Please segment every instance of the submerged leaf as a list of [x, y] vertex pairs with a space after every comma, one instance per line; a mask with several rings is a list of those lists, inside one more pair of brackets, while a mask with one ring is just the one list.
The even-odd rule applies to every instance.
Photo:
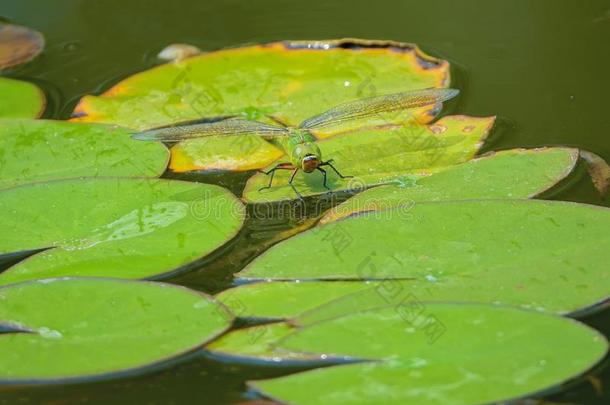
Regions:
[[320, 354], [314, 354], [291, 352], [284, 350], [275, 351], [274, 346], [278, 341], [287, 336], [294, 331], [294, 328], [284, 322], [252, 326], [235, 330], [224, 335], [207, 345], [205, 349], [217, 356], [226, 357], [230, 360], [237, 361], [249, 361], [256, 360], [271, 363], [275, 362], [279, 365], [302, 363], [321, 362], [327, 360], [327, 357]]
[[20, 184], [42, 181], [81, 177], [109, 177], [113, 176], [132, 177], [155, 177], [164, 173], [169, 153], [163, 145], [156, 143], [145, 143], [132, 140], [128, 130], [103, 125], [72, 123], [61, 121], [39, 120], [0, 120], [0, 189]]
[[587, 163], [588, 172], [591, 177], [595, 187], [603, 198], [607, 195], [610, 184], [610, 167], [604, 159], [592, 152], [581, 150], [580, 155]]
[[42, 52], [45, 42], [43, 35], [36, 31], [22, 26], [0, 23], [0, 70], [28, 62], [33, 59]]
[[578, 158], [578, 150], [566, 148], [541, 148], [531, 150], [517, 149], [495, 152], [453, 167], [444, 171], [419, 180], [413, 185], [389, 185], [377, 187], [362, 192], [329, 211], [321, 220], [321, 224], [331, 222], [357, 213], [382, 210], [400, 207], [405, 212], [415, 204], [428, 201], [508, 198], [506, 199], [530, 198], [548, 189], [567, 176], [572, 170]]
[[45, 383], [96, 377], [110, 377], [128, 372], [145, 371], [145, 367], [155, 366], [191, 351], [223, 332], [231, 324], [232, 316], [226, 309], [204, 294], [169, 284], [101, 279], [66, 278], [41, 280], [0, 288], [0, 323], [20, 325], [26, 332], [0, 334], [0, 383], [24, 384], [33, 383]]
[[0, 241], [0, 254], [47, 249], [22, 261], [0, 274], [0, 285], [26, 280], [62, 276], [102, 276], [134, 279], [156, 277], [175, 271], [215, 250], [231, 239], [243, 225], [244, 207], [230, 192], [218, 186], [157, 179], [105, 178], [107, 179], [69, 180], [34, 184], [17, 187], [0, 192], [0, 225], [3, 237]]
[[17, 80], [0, 77], [0, 93], [2, 96], [0, 99], [0, 118], [37, 118], [43, 114], [46, 104], [45, 94], [35, 85], [31, 83]]
[[564, 318], [510, 308], [478, 305], [428, 303], [422, 308], [415, 308], [408, 304], [361, 311], [304, 326], [275, 343], [276, 349], [292, 352], [323, 353], [330, 356], [345, 356], [376, 361], [358, 364], [333, 366], [274, 379], [250, 382], [250, 385], [269, 397], [293, 404], [402, 404], [406, 403], [429, 404], [461, 403], [472, 404], [501, 402], [551, 388], [579, 376], [600, 361], [607, 352], [608, 344], [603, 335], [584, 325]]

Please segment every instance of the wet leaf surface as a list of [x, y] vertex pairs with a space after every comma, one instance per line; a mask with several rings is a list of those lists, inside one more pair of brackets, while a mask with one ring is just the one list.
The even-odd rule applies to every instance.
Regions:
[[509, 199], [530, 198], [550, 188], [569, 174], [573, 169], [578, 159], [578, 150], [565, 148], [543, 148], [530, 150], [517, 149], [495, 152], [453, 167], [442, 172], [421, 179], [412, 184], [380, 186], [361, 192], [344, 203], [330, 210], [321, 220], [322, 224], [353, 215], [360, 212], [377, 211], [399, 207], [406, 211], [415, 204], [428, 201], [487, 199]]
[[3, 237], [0, 243], [0, 254], [49, 248], [22, 261], [0, 274], [0, 285], [26, 280], [62, 276], [102, 276], [135, 279], [155, 277], [171, 272], [215, 250], [231, 239], [243, 225], [244, 207], [229, 191], [217, 186], [168, 180], [106, 178], [100, 179], [58, 181], [21, 186], [0, 192], [0, 221]]
[[166, 284], [105, 279], [73, 279], [47, 279], [0, 288], [0, 322], [22, 325], [31, 332], [0, 334], [0, 383], [43, 383], [116, 376], [146, 371], [146, 367], [161, 365], [178, 356], [192, 351], [224, 331], [231, 322], [231, 314], [207, 295], [180, 287]]
[[45, 94], [34, 84], [23, 81], [0, 77], [0, 93], [2, 96], [0, 99], [0, 118], [37, 118], [43, 114], [46, 104]]
[[72, 123], [61, 121], [39, 120], [0, 120], [0, 189], [20, 184], [42, 181], [81, 177], [156, 177], [164, 173], [168, 158], [168, 151], [163, 145], [155, 143], [145, 143], [132, 140], [128, 130], [104, 125]]
[[26, 27], [16, 25], [0, 23], [0, 70], [26, 63], [33, 59], [41, 53], [45, 45], [45, 41], [42, 34]]

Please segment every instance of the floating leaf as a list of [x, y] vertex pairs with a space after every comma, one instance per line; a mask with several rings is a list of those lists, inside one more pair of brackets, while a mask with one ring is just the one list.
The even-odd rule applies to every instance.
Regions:
[[459, 304], [428, 303], [422, 308], [414, 308], [408, 305], [388, 307], [354, 313], [301, 327], [276, 343], [277, 350], [292, 352], [323, 353], [333, 356], [347, 356], [357, 359], [378, 360], [373, 362], [328, 367], [269, 380], [250, 382], [251, 386], [272, 398], [293, 404], [402, 404], [406, 403], [429, 404], [461, 403], [466, 404], [493, 403], [524, 396], [554, 387], [580, 375], [604, 358], [609, 346], [603, 335], [584, 325], [569, 319], [506, 307]]
[[592, 179], [594, 185], [602, 197], [606, 197], [610, 183], [610, 165], [602, 158], [592, 152], [581, 150], [580, 155], [587, 163], [588, 172]]
[[33, 59], [42, 52], [45, 42], [42, 34], [34, 30], [21, 26], [9, 24], [4, 24], [0, 23], [0, 70], [10, 67], [26, 63]]
[[[125, 79], [100, 96], [85, 96], [74, 110], [75, 120], [112, 123], [136, 129], [145, 129], [203, 117], [240, 116], [248, 119], [261, 120], [272, 117], [286, 124], [295, 126], [303, 120], [346, 101], [369, 96], [433, 87], [446, 87], [449, 83], [449, 63], [424, 54], [415, 45], [386, 41], [347, 40], [280, 42], [211, 52], [176, 63], [163, 65]], [[250, 156], [247, 163], [241, 162], [243, 152], [234, 157], [235, 167], [227, 166], [228, 159], [219, 167], [215, 166], [216, 153], [222, 154], [224, 149], [233, 150], [231, 146], [215, 148], [217, 143], [229, 145], [236, 142], [228, 139], [218, 139], [205, 145], [211, 151], [199, 156], [201, 143], [191, 141], [172, 150], [172, 170], [179, 172], [215, 168], [238, 170], [247, 170], [243, 167], [263, 168], [279, 156], [267, 156], [270, 146], [266, 143], [259, 143], [260, 149]], [[422, 122], [430, 121], [438, 112], [437, 105], [408, 114], [390, 115], [365, 121], [369, 125], [386, 124], [391, 121], [403, 122], [415, 116]], [[350, 129], [346, 126], [318, 133], [319, 138]]]
[[317, 227], [277, 244], [252, 262], [236, 276], [240, 279], [299, 280], [383, 280], [406, 279], [415, 281], [413, 289], [421, 297], [429, 286], [432, 295], [449, 299], [495, 301], [526, 305], [555, 312], [573, 312], [608, 299], [610, 295], [610, 271], [607, 265], [609, 257], [605, 246], [609, 240], [610, 210], [600, 207], [551, 201], [523, 200], [490, 200], [484, 201], [442, 202], [416, 204], [409, 211], [391, 210], [370, 213]]
[[399, 207], [406, 211], [416, 203], [428, 201], [511, 198], [511, 199], [532, 197], [548, 189], [567, 176], [572, 170], [578, 158], [578, 150], [566, 148], [543, 148], [530, 150], [517, 149], [495, 152], [451, 168], [445, 171], [419, 180], [413, 185], [390, 185], [373, 188], [362, 192], [329, 211], [320, 221], [323, 224], [361, 212], [382, 210]]
[[0, 324], [19, 326], [20, 331], [0, 334], [0, 383], [43, 383], [95, 377], [108, 377], [121, 373], [143, 371], [145, 367], [161, 364], [178, 356], [197, 349], [201, 345], [223, 332], [231, 323], [232, 317], [226, 309], [204, 294], [181, 287], [158, 283], [127, 281], [112, 279], [88, 279], [68, 278], [33, 281], [0, 288]]
[[106, 179], [68, 180], [20, 186], [0, 192], [0, 225], [3, 237], [0, 241], [0, 254], [49, 248], [24, 260], [0, 274], [0, 285], [24, 280], [63, 276], [103, 276], [135, 279], [157, 277], [180, 268], [218, 248], [232, 238], [243, 225], [244, 207], [230, 192], [218, 186], [157, 179], [133, 179], [110, 178]]
[[288, 124], [295, 125], [307, 118], [345, 101], [360, 97], [428, 87], [443, 87], [449, 84], [449, 63], [423, 54], [415, 45], [392, 42], [349, 40], [302, 42], [286, 41], [211, 52], [188, 59], [178, 64], [165, 64], [127, 78], [99, 96], [85, 96], [76, 107], [75, 114], [78, 120], [114, 123], [136, 129], [143, 129], [191, 119], [232, 115], [244, 115], [254, 119], [253, 111], [272, 116]]
[[0, 93], [2, 96], [0, 99], [0, 118], [37, 118], [43, 114], [46, 104], [45, 94], [35, 85], [28, 82], [0, 77]]
[[[494, 117], [482, 118], [459, 116], [448, 116], [429, 126], [425, 126], [413, 123], [397, 128], [386, 130], [370, 130], [345, 134], [318, 142], [323, 154], [323, 159], [333, 159], [333, 165], [344, 175], [354, 176], [350, 179], [340, 179], [330, 167], [326, 167], [328, 179], [327, 184], [332, 191], [357, 190], [368, 186], [391, 182], [402, 183], [413, 182], [415, 178], [437, 172], [470, 159], [476, 154], [493, 125]], [[295, 192], [288, 183], [292, 172], [288, 170], [278, 170], [274, 177], [272, 188], [259, 190], [270, 182], [267, 174], [259, 173], [250, 178], [243, 192], [244, 199], [249, 202], [265, 202], [298, 198]], [[293, 184], [301, 195], [305, 196], [326, 193], [321, 172], [316, 171], [312, 173], [298, 173]], [[285, 157], [279, 161], [286, 161]]]
[[31, 182], [80, 177], [140, 176], [147, 177], [156, 177], [164, 172], [168, 157], [168, 150], [162, 144], [139, 142], [131, 139], [128, 130], [103, 125], [71, 123], [60, 121], [34, 120], [0, 120], [0, 188]]

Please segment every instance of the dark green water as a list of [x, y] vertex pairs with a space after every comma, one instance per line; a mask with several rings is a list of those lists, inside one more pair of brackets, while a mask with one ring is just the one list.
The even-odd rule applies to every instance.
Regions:
[[[610, 94], [610, 0], [507, 0], [503, 1], [447, 0], [408, 1], [404, 0], [350, 1], [328, 0], [310, 2], [222, 0], [0, 0], [0, 16], [12, 22], [30, 26], [44, 33], [48, 42], [45, 54], [33, 63], [12, 71], [11, 75], [31, 80], [41, 85], [52, 100], [47, 117], [67, 118], [79, 97], [89, 93], [98, 93], [129, 74], [153, 66], [157, 52], [168, 43], [187, 42], [206, 50], [283, 39], [317, 39], [347, 37], [386, 39], [418, 43], [426, 52], [452, 61], [455, 85], [463, 91], [454, 110], [471, 115], [498, 115], [501, 120], [486, 149], [500, 149], [549, 145], [568, 145], [590, 150], [610, 161], [610, 116], [605, 95]], [[225, 404], [246, 400], [245, 380], [284, 374], [292, 370], [233, 365], [199, 357], [188, 360], [165, 371], [114, 381], [77, 385], [0, 390], [0, 403], [96, 404], [121, 403], [171, 404], [194, 403]], [[553, 396], [549, 400], [581, 404], [610, 404], [610, 373], [607, 367], [600, 376], [605, 393], [600, 396], [588, 381], [578, 383], [562, 394]], [[586, 176], [580, 176], [553, 198], [610, 206], [610, 201], [599, 198]], [[585, 320], [610, 336], [610, 310]], [[178, 281], [210, 292], [213, 288], [196, 272]], [[221, 260], [212, 273], [222, 284], [235, 269], [223, 266]], [[217, 178], [220, 182], [235, 185], [236, 179]]]

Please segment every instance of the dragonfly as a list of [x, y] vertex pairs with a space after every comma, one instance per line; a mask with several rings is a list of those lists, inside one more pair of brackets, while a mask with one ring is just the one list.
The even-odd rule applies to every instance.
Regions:
[[430, 106], [441, 107], [443, 102], [453, 98], [459, 94], [459, 90], [448, 88], [429, 88], [362, 98], [340, 104], [322, 113], [304, 120], [296, 127], [268, 124], [262, 122], [231, 117], [212, 122], [208, 119], [200, 119], [176, 123], [168, 126], [155, 128], [133, 134], [132, 139], [147, 141], [159, 141], [172, 142], [211, 136], [236, 136], [252, 134], [268, 139], [280, 139], [280, 144], [290, 161], [279, 163], [263, 173], [269, 176], [268, 185], [259, 189], [261, 191], [272, 187], [274, 177], [276, 170], [293, 170], [288, 183], [297, 195], [301, 197], [293, 182], [298, 172], [311, 173], [317, 170], [323, 174], [323, 185], [328, 191], [326, 168], [330, 168], [342, 179], [354, 177], [343, 175], [333, 164], [333, 159], [323, 160], [321, 151], [312, 132], [350, 122], [354, 120], [370, 118], [384, 113]]

